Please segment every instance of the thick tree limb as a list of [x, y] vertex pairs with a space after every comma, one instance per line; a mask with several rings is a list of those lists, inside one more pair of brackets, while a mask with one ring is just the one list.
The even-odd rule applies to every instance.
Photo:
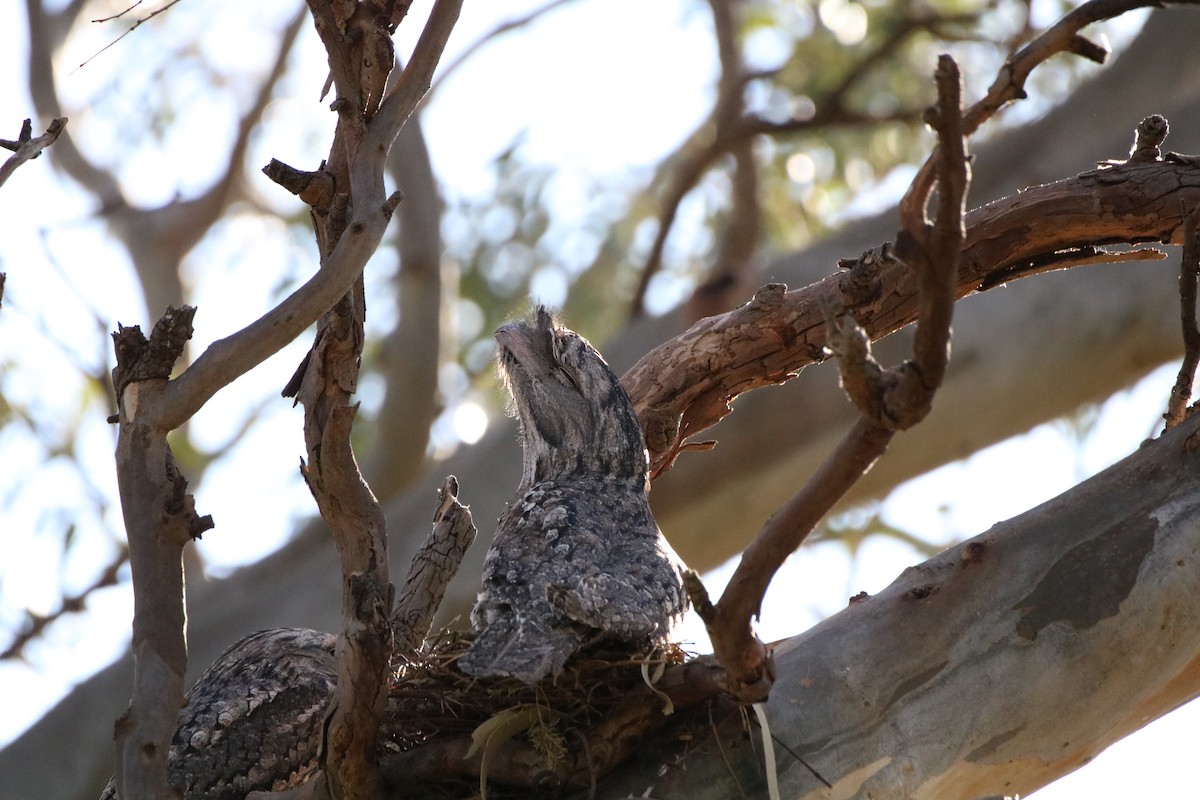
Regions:
[[[688, 438], [699, 433], [729, 414], [731, 399], [753, 388], [786, 382], [805, 366], [826, 360], [827, 330], [822, 309], [842, 303], [848, 275], [842, 273], [796, 291], [761, 293], [751, 303], [719, 316], [699, 321], [683, 334], [647, 353], [623, 378], [645, 430], [655, 476], [668, 470]], [[1043, 260], [1109, 242], [1179, 242], [1184, 208], [1200, 203], [1200, 167], [1159, 162], [1101, 169], [1032, 189], [966, 214], [966, 237], [954, 295], [959, 298], [1041, 271]], [[870, 283], [870, 291], [857, 299], [847, 297], [846, 307], [872, 339], [879, 339], [918, 318], [917, 284], [903, 264], [883, 265]]]
[[[1109, 745], [1200, 694], [1200, 417], [1194, 416], [1123, 461], [1056, 498], [908, 570], [877, 596], [854, 600], [846, 610], [774, 649], [778, 678], [768, 705], [771, 727], [783, 745], [834, 784], [831, 793], [800, 764], [782, 755], [779, 778], [782, 795], [796, 798], [971, 799], [989, 795], [1024, 795], [1085, 764]], [[725, 716], [714, 738], [705, 713], [698, 711], [599, 786], [598, 799], [632, 796], [715, 798], [766, 796], [760, 754], [746, 740], [739, 718]], [[680, 744], [681, 729], [693, 737]]]
[[129, 708], [116, 723], [117, 750], [115, 776], [118, 793], [123, 797], [169, 798], [166, 760], [184, 690], [184, 675], [187, 665], [182, 560], [183, 546], [213, 526], [210, 518], [197, 516], [184, 476], [177, 469], [166, 440], [167, 431], [158, 424], [166, 381], [192, 332], [193, 307], [168, 310], [147, 340], [137, 326], [122, 328], [113, 335], [117, 361], [113, 376], [120, 412], [116, 464], [121, 505], [129, 544], [129, 556], [134, 592], [133, 649], [135, 662], [134, 689]]

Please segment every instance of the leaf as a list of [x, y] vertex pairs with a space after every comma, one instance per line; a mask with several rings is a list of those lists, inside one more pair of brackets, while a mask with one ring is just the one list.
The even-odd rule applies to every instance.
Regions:
[[463, 759], [469, 759], [482, 749], [480, 772], [480, 795], [483, 800], [487, 800], [486, 781], [489, 764], [497, 749], [505, 742], [534, 726], [548, 710], [533, 704], [525, 704], [512, 707], [499, 712], [475, 728], [471, 735], [472, 743]]
[[655, 666], [655, 670], [653, 674], [650, 673], [650, 662], [644, 661], [641, 665], [641, 673], [645, 683], [663, 702], [663, 715], [665, 716], [673, 714], [674, 710], [673, 702], [669, 696], [654, 686], [661, 678], [665, 670], [665, 662], [659, 661]]

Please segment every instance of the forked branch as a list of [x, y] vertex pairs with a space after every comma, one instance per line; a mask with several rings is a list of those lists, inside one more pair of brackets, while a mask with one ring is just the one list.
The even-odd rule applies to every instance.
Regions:
[[938, 134], [938, 216], [932, 223], [924, 214], [929, 189], [915, 182], [900, 209], [903, 228], [898, 236], [897, 255], [916, 277], [920, 314], [912, 359], [884, 371], [869, 354], [869, 340], [848, 314], [839, 320], [830, 341], [853, 401], [864, 414], [818, 471], [767, 522], [747, 548], [720, 601], [712, 605], [694, 573], [688, 583], [698, 612], [705, 621], [716, 655], [727, 671], [730, 692], [746, 703], [764, 700], [775, 678], [770, 653], [753, 632], [752, 622], [758, 616], [767, 587], [778, 569], [834, 504], [854, 485], [884, 451], [895, 432], [913, 426], [927, 415], [946, 368], [958, 260], [964, 239], [964, 206], [969, 177], [961, 107], [961, 79], [956, 63], [948, 56], [942, 56], [935, 74], [939, 99], [925, 117]]

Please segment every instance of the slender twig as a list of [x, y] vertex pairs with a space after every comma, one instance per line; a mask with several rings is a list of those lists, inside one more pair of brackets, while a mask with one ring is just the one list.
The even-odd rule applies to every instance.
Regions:
[[550, 12], [573, 0], [548, 0], [550, 1], [522, 15], [501, 22], [468, 45], [451, 61], [444, 66], [431, 86], [426, 101], [435, 94], [451, 75], [478, 52], [496, 39], [504, 35], [528, 26]]
[[[983, 124], [1009, 103], [1026, 97], [1025, 82], [1035, 68], [1053, 56], [1062, 53], [1071, 53], [1102, 64], [1106, 60], [1107, 50], [1079, 35], [1080, 30], [1095, 22], [1116, 17], [1135, 9], [1168, 5], [1195, 5], [1195, 0], [1090, 0], [1065, 15], [1008, 59], [983, 97], [972, 105], [963, 115], [963, 127], [965, 135], [970, 136]], [[913, 185], [932, 186], [934, 179], [934, 161], [939, 157], [935, 150], [926, 160], [914, 178]]]
[[1174, 385], [1170, 393], [1167, 411], [1164, 416], [1165, 426], [1168, 430], [1184, 420], [1189, 412], [1187, 405], [1191, 397], [1196, 370], [1200, 362], [1200, 328], [1197, 324], [1197, 283], [1200, 276], [1200, 247], [1197, 242], [1197, 225], [1200, 220], [1200, 208], [1185, 215], [1183, 222], [1183, 246], [1180, 275], [1180, 307], [1182, 331], [1185, 353]]
[[94, 23], [102, 23], [111, 21], [122, 17], [141, 6], [144, 0], [135, 0], [135, 2], [118, 13], [105, 17], [98, 18], [91, 20]]
[[26, 625], [0, 655], [0, 660], [16, 658], [20, 656], [26, 644], [39, 636], [51, 624], [66, 615], [84, 610], [87, 598], [96, 591], [119, 584], [119, 573], [129, 560], [128, 551], [122, 547], [117, 556], [105, 567], [94, 581], [80, 592], [62, 597], [58, 609], [48, 614], [36, 614], [30, 611], [26, 612]]
[[[137, 20], [126, 31], [82, 62], [69, 74], [73, 74], [122, 40], [151, 19], [165, 12], [178, 3], [181, 0], [171, 0], [166, 5]], [[122, 16], [125, 12], [103, 19], [94, 20], [94, 22], [104, 22]]]

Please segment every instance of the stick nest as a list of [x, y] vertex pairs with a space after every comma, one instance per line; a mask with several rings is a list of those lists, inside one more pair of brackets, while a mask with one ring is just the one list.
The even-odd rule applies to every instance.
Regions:
[[[386, 711], [381, 728], [381, 756], [415, 750], [452, 740], [471, 740], [473, 733], [482, 745], [484, 726], [500, 727], [519, 713], [524, 719], [515, 734], [505, 734], [536, 751], [548, 768], [577, 760], [588, 733], [637, 696], [641, 705], [646, 704], [646, 683], [653, 682], [664, 667], [683, 663], [688, 655], [679, 644], [667, 644], [644, 656], [594, 649], [575, 656], [560, 675], [531, 686], [512, 678], [474, 678], [458, 670], [455, 663], [472, 641], [469, 634], [445, 632], [427, 640], [419, 652], [395, 665]], [[456, 789], [442, 782], [443, 797], [479, 792], [478, 781], [468, 781]], [[499, 785], [488, 791], [488, 798], [507, 796]]]
[[382, 732], [386, 750], [393, 752], [408, 750], [444, 736], [469, 736], [477, 727], [499, 713], [517, 706], [532, 705], [547, 709], [547, 716], [569, 727], [584, 729], [605, 717], [606, 713], [627, 697], [630, 690], [645, 685], [642, 665], [647, 665], [651, 677], [660, 665], [682, 664], [688, 655], [679, 644], [665, 644], [649, 655], [640, 657], [597, 650], [577, 655], [557, 677], [532, 686], [508, 677], [478, 679], [460, 672], [454, 664], [471, 643], [470, 635], [454, 632], [445, 632], [429, 639], [412, 660], [401, 662], [393, 675]]

